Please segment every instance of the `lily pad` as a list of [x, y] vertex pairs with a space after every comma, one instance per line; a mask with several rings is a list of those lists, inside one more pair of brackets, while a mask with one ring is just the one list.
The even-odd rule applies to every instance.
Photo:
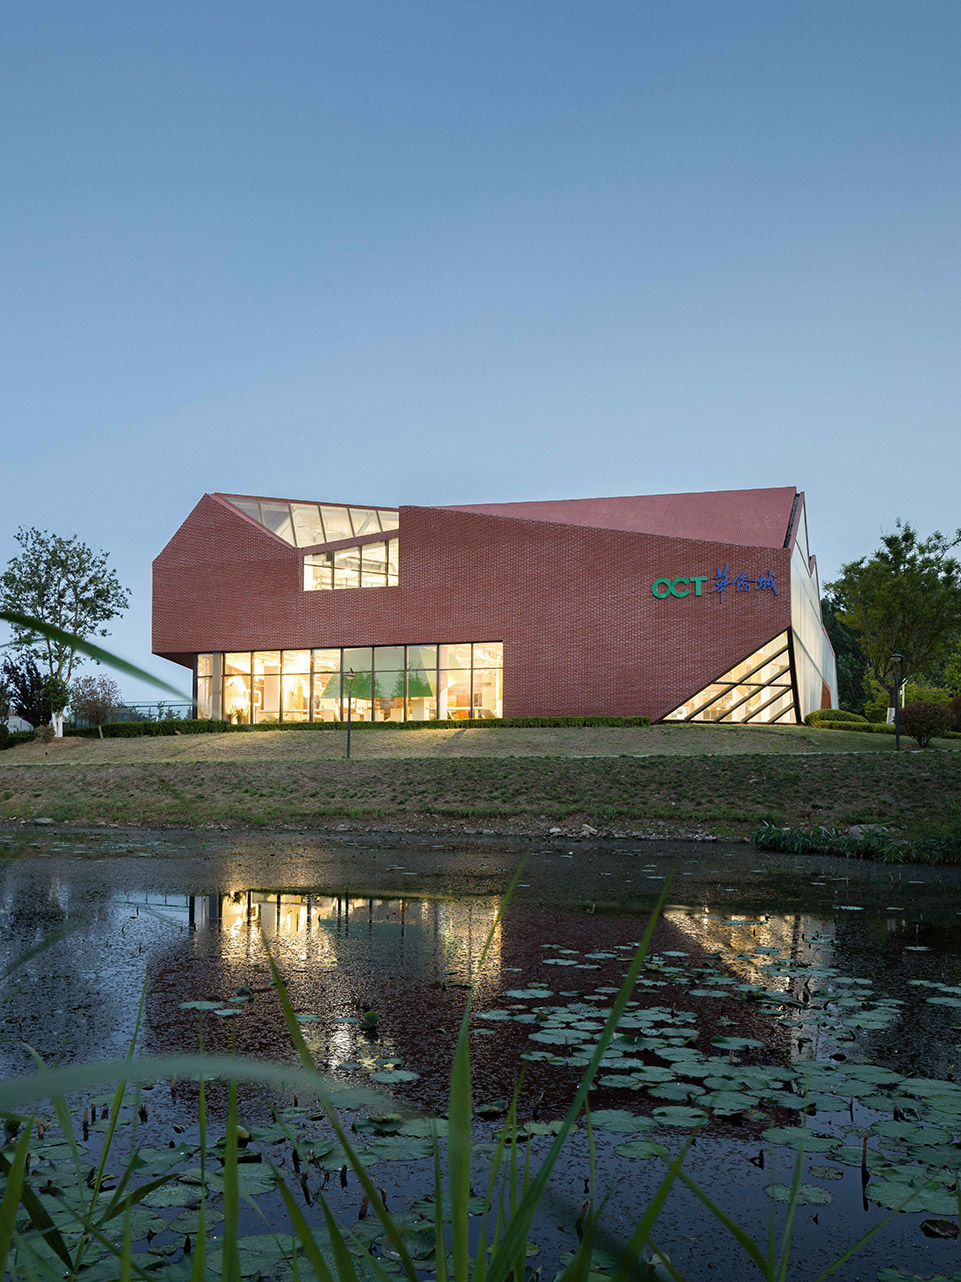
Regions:
[[647, 1117], [632, 1113], [627, 1110], [607, 1109], [591, 1112], [590, 1119], [592, 1127], [627, 1133], [647, 1131], [655, 1127], [656, 1123]]
[[659, 1124], [689, 1128], [699, 1125], [706, 1120], [707, 1115], [702, 1109], [680, 1106], [667, 1106], [653, 1110], [653, 1115]]
[[666, 1156], [669, 1152], [664, 1146], [650, 1141], [642, 1140], [635, 1140], [626, 1142], [615, 1147], [615, 1154], [632, 1159], [643, 1160]]

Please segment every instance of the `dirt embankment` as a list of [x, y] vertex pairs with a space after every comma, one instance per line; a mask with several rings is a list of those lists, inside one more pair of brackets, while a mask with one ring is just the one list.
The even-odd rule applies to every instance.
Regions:
[[282, 761], [237, 759], [227, 762], [116, 762], [31, 765], [15, 752], [0, 758], [0, 819], [33, 819], [42, 816], [66, 823], [318, 829], [347, 824], [373, 829], [546, 833], [553, 827], [572, 832], [584, 824], [613, 833], [697, 832], [742, 837], [764, 820], [787, 824], [879, 823], [904, 828], [953, 820], [961, 810], [961, 755], [955, 751], [839, 754], [755, 754], [680, 756], [562, 757]]

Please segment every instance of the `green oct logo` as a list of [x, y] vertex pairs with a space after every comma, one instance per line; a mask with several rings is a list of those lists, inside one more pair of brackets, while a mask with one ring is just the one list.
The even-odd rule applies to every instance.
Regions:
[[694, 589], [694, 595], [698, 597], [702, 596], [702, 587], [708, 576], [684, 576], [673, 579], [659, 578], [653, 582], [651, 588], [652, 593], [656, 598], [663, 599], [669, 596], [680, 597], [685, 597], [690, 594], [692, 584]]

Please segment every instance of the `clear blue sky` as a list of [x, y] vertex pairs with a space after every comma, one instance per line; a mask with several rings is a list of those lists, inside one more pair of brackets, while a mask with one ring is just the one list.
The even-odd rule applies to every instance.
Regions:
[[[16, 525], [35, 524], [107, 548], [134, 601], [111, 641], [127, 657], [171, 677], [183, 671], [149, 656], [150, 563], [205, 490], [384, 503], [455, 503], [793, 484], [807, 492], [812, 542], [826, 579], [846, 560], [871, 551], [898, 515], [926, 530], [961, 525], [959, 304], [961, 176], [961, 4], [950, 2], [544, 2], [184, 3], [12, 3], [0, 13], [0, 132], [2, 136], [0, 398], [4, 492], [0, 564], [13, 554]], [[125, 680], [128, 697], [153, 696]]]

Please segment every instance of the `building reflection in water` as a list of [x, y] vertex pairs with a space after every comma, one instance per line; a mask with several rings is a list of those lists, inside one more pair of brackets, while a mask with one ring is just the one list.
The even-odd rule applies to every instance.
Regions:
[[[825, 917], [798, 913], [757, 917], [735, 915], [724, 917], [710, 913], [706, 907], [700, 915], [692, 911], [664, 910], [663, 919], [691, 941], [692, 950], [706, 957], [718, 957], [718, 965], [733, 981], [758, 986], [806, 1006], [810, 999], [810, 969], [831, 968], [834, 958], [834, 939], [824, 934]], [[807, 1029], [809, 1015], [799, 1008], [790, 1042], [790, 1059], [809, 1059], [817, 1056], [819, 1036], [818, 1028]], [[777, 973], [785, 966], [791, 967], [792, 974]]]
[[[482, 950], [497, 916], [499, 900], [486, 898], [483, 902], [295, 894], [247, 890], [224, 895], [187, 897], [185, 903], [190, 930], [214, 928], [237, 943], [246, 938], [252, 951], [258, 947], [260, 937], [300, 944], [299, 958], [323, 969], [339, 965], [339, 944], [346, 940], [394, 934], [398, 965], [414, 962], [422, 973], [430, 968], [438, 979], [447, 977], [471, 981], [477, 979]], [[487, 957], [484, 973], [492, 978], [501, 968], [501, 925], [497, 924]]]

